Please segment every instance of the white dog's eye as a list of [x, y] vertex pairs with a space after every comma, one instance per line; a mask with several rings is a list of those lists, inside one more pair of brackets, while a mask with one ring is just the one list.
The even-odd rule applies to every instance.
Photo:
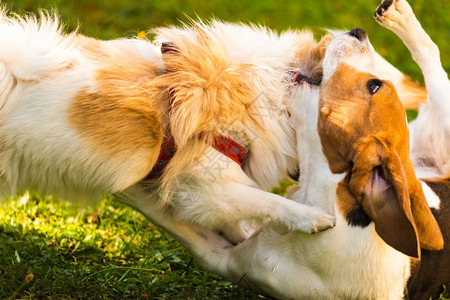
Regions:
[[382, 85], [382, 82], [380, 80], [376, 79], [372, 79], [368, 81], [367, 86], [369, 93], [372, 95], [376, 93]]

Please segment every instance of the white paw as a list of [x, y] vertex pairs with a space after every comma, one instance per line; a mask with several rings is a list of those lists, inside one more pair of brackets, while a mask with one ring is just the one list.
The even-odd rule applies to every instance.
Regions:
[[286, 212], [284, 216], [281, 216], [279, 222], [287, 227], [288, 230], [298, 230], [307, 233], [315, 233], [329, 229], [334, 227], [336, 222], [335, 217], [328, 214], [318, 208], [295, 203], [297, 207]]
[[410, 6], [406, 0], [383, 0], [381, 4], [377, 8], [374, 14], [376, 21], [381, 25], [388, 28], [394, 27], [406, 23], [411, 16], [414, 16], [413, 12]]

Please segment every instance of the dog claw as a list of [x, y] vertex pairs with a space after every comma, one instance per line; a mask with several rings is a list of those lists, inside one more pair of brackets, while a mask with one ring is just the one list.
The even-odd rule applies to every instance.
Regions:
[[295, 213], [291, 211], [280, 218], [273, 228], [280, 234], [285, 234], [291, 231], [299, 231], [311, 234], [314, 234], [323, 231], [325, 231], [335, 226], [335, 217], [326, 213], [319, 209], [311, 207], [305, 208], [305, 207]]
[[320, 226], [314, 228], [311, 232], [311, 234], [314, 234], [319, 233], [325, 231], [326, 231], [335, 227], [335, 218], [331, 216], [327, 216], [330, 218], [330, 222], [327, 224]]
[[414, 12], [413, 14], [412, 9], [406, 0], [384, 0], [377, 8], [374, 13], [374, 17], [379, 24], [387, 28], [392, 30], [397, 29], [403, 27], [408, 27], [408, 21], [414, 17]]
[[294, 228], [294, 230], [298, 230], [311, 233], [312, 234], [318, 233], [332, 228], [335, 227], [335, 217], [325, 213], [319, 213], [312, 218], [307, 226], [311, 230], [306, 230], [305, 226], [299, 226], [298, 228]]

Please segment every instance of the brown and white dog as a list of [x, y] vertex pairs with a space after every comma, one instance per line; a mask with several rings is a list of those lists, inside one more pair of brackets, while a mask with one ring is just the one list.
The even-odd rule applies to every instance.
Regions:
[[[248, 237], [241, 227], [241, 222], [249, 220], [263, 224], [276, 223], [291, 230], [314, 232], [332, 227], [335, 219], [320, 210], [262, 191], [260, 187], [270, 187], [297, 169], [294, 132], [288, 122], [288, 114], [284, 99], [287, 71], [294, 61], [305, 58], [305, 66], [321, 59], [323, 45], [315, 42], [311, 32], [287, 32], [279, 36], [265, 29], [215, 22], [210, 25], [197, 24], [189, 28], [160, 30], [158, 39], [167, 38], [176, 46], [176, 52], [167, 51], [163, 59], [159, 47], [147, 41], [124, 39], [112, 41], [101, 41], [73, 33], [64, 35], [56, 18], [42, 13], [40, 18], [10, 16], [2, 9], [0, 16], [0, 193], [3, 198], [30, 189], [71, 199], [97, 200], [103, 193], [112, 193], [170, 231], [173, 216], [169, 213], [169, 222], [162, 215], [160, 193], [169, 210], [175, 211], [177, 217], [216, 231], [223, 231], [232, 242]], [[163, 171], [154, 169], [169, 134], [177, 150]], [[247, 53], [242, 53], [240, 49], [222, 47], [221, 42], [228, 39], [228, 35], [241, 38]]]
[[[425, 299], [438, 296], [443, 284], [450, 284], [450, 199], [448, 157], [450, 153], [450, 124], [445, 120], [448, 115], [450, 86], [447, 76], [440, 63], [439, 51], [422, 29], [406, 0], [385, 0], [376, 11], [376, 19], [382, 25], [394, 31], [405, 43], [423, 72], [429, 95], [428, 102], [421, 107], [418, 118], [411, 126], [411, 155], [405, 113], [393, 84], [374, 75], [374, 62], [377, 56], [369, 42], [366, 33], [360, 29], [335, 37], [328, 47], [323, 64], [324, 77], [320, 87], [303, 82], [292, 91], [290, 108], [293, 124], [296, 129], [300, 166], [299, 185], [290, 197], [297, 202], [317, 205], [337, 218], [335, 228], [317, 235], [308, 235], [298, 232], [292, 232], [282, 235], [269, 228], [260, 231], [239, 245], [229, 248], [215, 247], [210, 257], [203, 255], [209, 268], [229, 279], [275, 297], [286, 299], [402, 299], [406, 285], [410, 299]], [[416, 175], [426, 175], [425, 180], [418, 180]], [[430, 174], [437, 176], [430, 179]]]

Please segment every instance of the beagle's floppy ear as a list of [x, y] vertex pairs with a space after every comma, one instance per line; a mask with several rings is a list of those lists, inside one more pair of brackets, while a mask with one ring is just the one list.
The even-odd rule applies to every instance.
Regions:
[[417, 178], [416, 178], [412, 163], [410, 161], [406, 167], [406, 173], [408, 180], [408, 187], [412, 213], [418, 232], [421, 248], [428, 250], [442, 250], [444, 247], [444, 240], [439, 226], [426, 200], [421, 184]]
[[401, 252], [409, 256], [419, 258], [420, 254], [419, 239], [416, 227], [411, 210], [408, 188], [408, 183], [404, 167], [401, 159], [394, 148], [390, 147], [381, 140], [373, 136], [369, 136], [361, 145], [353, 161], [353, 166], [349, 182], [349, 189], [359, 204], [374, 223], [376, 232], [386, 243]]

